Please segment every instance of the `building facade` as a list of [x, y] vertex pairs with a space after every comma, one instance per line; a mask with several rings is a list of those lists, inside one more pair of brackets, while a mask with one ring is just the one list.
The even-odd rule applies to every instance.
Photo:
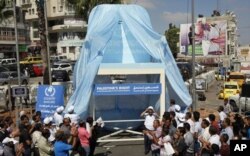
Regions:
[[[13, 8], [12, 0], [5, 0], [5, 7], [2, 11], [3, 15], [4, 13], [4, 17], [0, 22], [0, 58], [16, 58], [16, 44], [14, 19]], [[27, 47], [30, 43], [29, 36], [29, 32], [25, 23], [23, 14], [22, 13], [19, 3], [16, 4], [16, 8], [17, 18], [16, 16], [17, 22], [18, 42], [19, 48], [18, 46], [20, 58], [26, 57], [27, 53]]]
[[[50, 55], [62, 55], [66, 57], [71, 60], [76, 60], [80, 52], [80, 49], [86, 34], [87, 28], [87, 23], [80, 18], [76, 18], [75, 15], [74, 6], [70, 4], [65, 0], [46, 0], [47, 6], [47, 11], [48, 27], [49, 37]], [[29, 23], [30, 29], [30, 38], [32, 42], [30, 47], [31, 51], [35, 49], [39, 49], [39, 43], [40, 37], [39, 39], [38, 23], [37, 8], [35, 0], [21, 0], [21, 5], [25, 13], [25, 20]]]

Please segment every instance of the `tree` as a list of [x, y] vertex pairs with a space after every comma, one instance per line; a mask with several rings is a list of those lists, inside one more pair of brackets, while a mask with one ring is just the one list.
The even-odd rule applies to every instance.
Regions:
[[179, 33], [177, 33], [181, 30], [180, 29], [176, 27], [176, 26], [171, 23], [169, 25], [169, 29], [165, 31], [166, 41], [167, 39], [170, 48], [175, 59], [176, 57], [177, 59], [177, 54], [179, 51], [178, 46], [177, 48], [177, 44], [179, 41]]
[[122, 0], [67, 0], [67, 2], [75, 6], [75, 8], [76, 16], [81, 17], [86, 21], [88, 21], [88, 18], [91, 11], [94, 7], [100, 4], [121, 4]]
[[40, 39], [41, 50], [41, 54], [43, 62], [43, 69], [44, 67], [43, 76], [43, 84], [49, 84], [49, 74], [48, 70], [51, 70], [49, 69], [48, 68], [48, 63], [49, 63], [47, 50], [46, 35], [45, 19], [44, 12], [44, 0], [36, 0], [35, 3], [36, 1], [38, 20], [38, 27]]

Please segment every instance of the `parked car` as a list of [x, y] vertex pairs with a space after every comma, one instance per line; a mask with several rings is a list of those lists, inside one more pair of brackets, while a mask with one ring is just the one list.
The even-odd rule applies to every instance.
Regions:
[[70, 81], [70, 78], [68, 72], [65, 70], [53, 70], [52, 73], [52, 82], [63, 82]]
[[55, 63], [53, 64], [51, 69], [52, 71], [57, 70], [65, 70], [69, 75], [72, 74], [72, 69], [73, 69], [71, 64], [69, 63], [64, 63], [60, 62], [62, 63], [58, 62], [60, 63]]
[[235, 95], [240, 93], [240, 89], [238, 83], [233, 81], [229, 81], [231, 82], [225, 82], [222, 89], [219, 94], [219, 99], [228, 99], [230, 96]]
[[248, 97], [249, 98], [244, 97], [240, 97], [240, 96], [241, 95], [238, 94], [230, 96], [228, 100], [229, 100], [229, 104], [233, 107], [234, 111], [238, 111], [240, 107], [241, 104], [241, 110], [246, 111], [250, 111], [250, 98]]
[[[11, 84], [18, 84], [18, 73], [15, 71], [7, 71], [5, 72], [1, 72], [0, 75], [0, 83], [1, 85], [5, 85], [9, 83], [9, 80]], [[29, 80], [29, 77], [24, 75], [22, 72], [20, 76], [21, 80], [21, 84], [28, 84]]]
[[14, 58], [4, 58], [6, 59], [1, 59], [0, 62], [1, 65], [16, 64], [16, 59]]
[[28, 57], [24, 58], [21, 62], [20, 60], [20, 64], [36, 64], [43, 63], [42, 58], [40, 57]]
[[50, 56], [50, 61], [51, 63], [60, 62], [68, 62], [72, 61], [68, 59], [67, 56], [61, 55], [57, 56]]

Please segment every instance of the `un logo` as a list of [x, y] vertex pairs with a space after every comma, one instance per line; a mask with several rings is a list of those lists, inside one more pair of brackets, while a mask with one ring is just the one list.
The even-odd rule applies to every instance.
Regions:
[[45, 94], [46, 96], [50, 96], [50, 97], [54, 96], [56, 91], [54, 87], [52, 86], [50, 86], [45, 89]]

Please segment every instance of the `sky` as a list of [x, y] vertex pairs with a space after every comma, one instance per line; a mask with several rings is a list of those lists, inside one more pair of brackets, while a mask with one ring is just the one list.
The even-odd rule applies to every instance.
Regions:
[[[172, 23], [178, 27], [181, 25], [179, 24], [191, 23], [191, 4], [192, 0], [130, 0], [132, 4], [137, 4], [143, 6], [148, 12], [151, 19], [152, 24], [155, 31], [163, 35], [166, 29], [167, 30], [169, 26], [169, 23]], [[213, 10], [219, 10], [223, 15], [227, 10], [234, 12], [236, 16], [237, 22], [237, 29], [238, 27], [237, 33], [239, 38], [238, 43], [243, 46], [246, 45], [250, 45], [250, 0], [194, 0], [195, 3], [194, 8], [195, 20], [199, 13], [205, 16], [211, 16]]]

